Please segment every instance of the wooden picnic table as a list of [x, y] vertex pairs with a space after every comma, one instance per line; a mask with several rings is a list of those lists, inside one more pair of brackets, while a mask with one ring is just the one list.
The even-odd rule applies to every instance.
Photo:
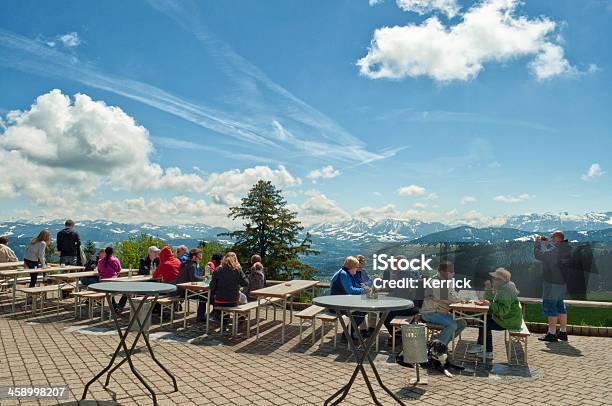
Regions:
[[[453, 319], [473, 320], [478, 324], [483, 326], [483, 364], [486, 364], [486, 351], [487, 353], [486, 342], [487, 316], [489, 309], [488, 303], [485, 305], [476, 305], [473, 300], [467, 303], [454, 303], [449, 305], [449, 307], [453, 313]], [[453, 339], [453, 358], [454, 356], [454, 337]]]
[[185, 292], [185, 313], [183, 319], [183, 328], [186, 329], [187, 321], [187, 316], [189, 312], [189, 299], [197, 296], [201, 296], [205, 292], [207, 296], [206, 313], [206, 334], [208, 334], [209, 330], [210, 309], [211, 301], [209, 285], [209, 282], [205, 281], [200, 281], [198, 282], [188, 282], [177, 284], [177, 288], [182, 288]]
[[47, 268], [22, 269], [4, 270], [0, 270], [0, 276], [6, 279], [13, 277], [12, 302], [12, 311], [14, 314], [15, 310], [16, 292], [17, 288], [18, 276], [24, 274], [32, 274], [49, 273], [57, 270], [61, 270], [68, 271], [74, 270], [76, 271], [85, 269], [81, 266], [72, 266], [71, 266]]
[[0, 270], [4, 270], [15, 269], [19, 267], [24, 265], [24, 262], [22, 261], [19, 261], [15, 262], [8, 262], [0, 263]]
[[281, 329], [281, 342], [284, 342], [285, 327], [286, 319], [287, 301], [290, 300], [290, 324], [292, 323], [293, 309], [293, 296], [306, 290], [312, 287], [312, 296], [315, 297], [315, 288], [319, 283], [319, 281], [309, 280], [291, 280], [283, 283], [270, 286], [250, 292], [253, 295], [257, 297], [258, 305], [256, 311], [257, 325], [256, 329], [257, 335], [257, 340], [259, 337], [259, 324], [260, 326], [259, 309], [261, 304], [261, 300], [267, 298], [280, 298], [280, 301], [282, 309], [283, 321]]
[[[78, 293], [80, 289], [79, 281], [81, 278], [98, 276], [98, 271], [83, 271], [81, 272], [63, 273], [48, 276], [52, 279], [58, 280], [61, 285], [63, 281], [64, 286], [70, 286], [74, 287], [74, 293]], [[81, 302], [81, 297], [78, 295], [74, 295], [74, 303], [75, 319], [77, 316], [77, 311]], [[119, 275], [128, 275], [131, 270], [125, 269], [120, 271]], [[65, 269], [64, 267], [59, 269]]]

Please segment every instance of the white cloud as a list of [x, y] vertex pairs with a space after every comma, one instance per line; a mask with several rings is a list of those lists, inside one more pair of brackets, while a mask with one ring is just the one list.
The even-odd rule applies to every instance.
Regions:
[[371, 193], [373, 194], [373, 195], [377, 197], [383, 196], [381, 195], [383, 194], [377, 191], [375, 191]]
[[384, 0], [369, 0], [368, 2], [370, 6], [375, 6], [383, 3]]
[[400, 196], [421, 196], [425, 194], [427, 190], [423, 187], [416, 185], [413, 184], [408, 186], [404, 186], [398, 189], [397, 194]]
[[582, 179], [586, 181], [592, 180], [598, 177], [602, 176], [607, 173], [606, 172], [602, 170], [602, 169], [599, 163], [593, 163], [585, 174], [582, 175]]
[[481, 0], [460, 16], [462, 20], [456, 24], [444, 25], [435, 15], [422, 23], [379, 28], [375, 31], [368, 54], [357, 62], [361, 73], [373, 79], [385, 78], [398, 79], [410, 77], [428, 76], [438, 81], [445, 82], [457, 80], [466, 81], [477, 77], [487, 63], [502, 63], [522, 57], [536, 57], [529, 66], [538, 79], [545, 79], [577, 71], [563, 56], [563, 50], [558, 40], [556, 22], [545, 16], [534, 18], [517, 14], [517, 7], [522, 3], [518, 0]]
[[257, 166], [243, 170], [235, 169], [219, 173], [211, 173], [204, 182], [203, 189], [212, 197], [214, 201], [220, 204], [233, 205], [238, 204], [240, 200], [258, 180], [263, 180], [270, 181], [278, 188], [283, 188], [295, 186], [302, 183], [301, 179], [293, 176], [289, 172], [284, 166], [280, 165], [275, 170], [267, 166]]
[[503, 224], [506, 219], [502, 216], [489, 216], [475, 210], [472, 210], [467, 212], [462, 215], [457, 219], [451, 222], [451, 224], [456, 225], [468, 225], [474, 227], [480, 227], [499, 226]]
[[471, 196], [463, 196], [460, 202], [463, 206], [464, 205], [476, 202], [477, 199]]
[[434, 200], [438, 199], [438, 197], [437, 193], [433, 192], [430, 192], [425, 198], [425, 200]]
[[20, 171], [5, 171], [1, 176], [4, 184], [18, 192], [22, 190], [30, 197], [47, 190], [53, 190], [53, 185], [61, 184], [70, 191], [87, 193], [104, 181], [112, 187], [135, 191], [164, 188], [179, 189], [190, 183], [194, 190], [204, 191], [204, 180], [196, 174], [183, 174], [179, 168], [163, 168], [149, 160], [153, 150], [147, 130], [138, 124], [118, 107], [108, 106], [103, 101], [93, 101], [88, 95], [76, 94], [73, 101], [59, 90], [55, 89], [38, 97], [28, 111], [10, 111], [7, 115], [7, 127], [0, 136], [0, 153], [4, 161], [12, 161], [15, 168], [29, 168], [32, 180], [24, 179]]
[[427, 207], [427, 204], [418, 202], [413, 204], [413, 207], [417, 209], [423, 209]]
[[367, 206], [357, 209], [353, 214], [354, 217], [361, 218], [383, 219], [384, 218], [400, 218], [401, 214], [395, 207], [393, 204], [389, 204], [379, 207], [375, 207]]
[[320, 169], [313, 170], [308, 173], [307, 178], [311, 179], [314, 183], [318, 179], [322, 178], [327, 179], [333, 178], [338, 176], [342, 173], [338, 170], [334, 169], [332, 165], [328, 165]]
[[445, 14], [450, 18], [454, 17], [459, 12], [460, 8], [456, 0], [396, 0], [398, 7], [405, 11], [415, 12], [421, 15], [430, 13], [434, 11], [439, 11]]
[[294, 204], [288, 205], [289, 208], [297, 212], [299, 220], [306, 225], [328, 222], [334, 222], [350, 218], [349, 214], [338, 206], [336, 202], [319, 191], [311, 190], [304, 194], [310, 197], [302, 204]]
[[519, 203], [535, 198], [535, 195], [526, 194], [522, 194], [520, 195], [515, 196], [507, 195], [499, 195], [494, 197], [493, 200], [500, 203], [504, 203], [508, 204]]
[[56, 36], [54, 39], [46, 41], [46, 44], [51, 47], [54, 47], [60, 44], [67, 48], [71, 48], [80, 45], [82, 41], [79, 37], [77, 32], [72, 32]]
[[210, 196], [218, 204], [236, 204], [259, 179], [272, 181], [279, 188], [289, 187], [301, 184], [301, 179], [295, 177], [281, 164], [275, 169], [265, 166], [256, 166], [242, 170], [234, 169], [219, 173], [212, 173], [205, 177], [198, 173], [185, 173], [178, 167], [163, 168], [149, 159], [154, 151], [147, 129], [137, 123], [118, 107], [110, 106], [101, 101], [95, 101], [85, 94], [76, 94], [73, 101], [59, 90], [53, 90], [38, 97], [27, 111], [12, 111], [7, 114], [7, 127], [0, 135], [0, 160], [6, 168], [19, 168], [12, 171], [0, 171], [0, 197], [14, 197], [25, 195], [38, 205], [68, 208], [104, 187], [131, 192], [148, 192], [154, 190], [162, 190], [166, 193], [181, 192], [187, 188], [193, 192]]

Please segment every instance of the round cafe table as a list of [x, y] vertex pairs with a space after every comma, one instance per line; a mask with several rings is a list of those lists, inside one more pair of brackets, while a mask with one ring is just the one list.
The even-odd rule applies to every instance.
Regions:
[[[356, 334], [359, 346], [354, 344], [348, 327], [341, 316], [339, 317], [344, 333], [357, 362], [356, 367], [347, 384], [340, 389], [325, 401], [325, 405], [331, 404], [335, 405], [343, 401], [349, 392], [358, 373], [362, 374], [371, 396], [375, 404], [381, 404], [377, 399], [363, 364], [366, 358], [372, 370], [378, 383], [398, 404], [405, 405], [395, 394], [384, 385], [380, 376], [369, 353], [372, 346], [377, 338], [383, 323], [390, 311], [408, 309], [413, 307], [414, 303], [410, 300], [386, 296], [380, 296], [376, 299], [369, 299], [361, 295], [334, 295], [317, 297], [313, 299], [313, 304], [330, 309], [339, 314], [348, 316], [353, 330]], [[354, 317], [354, 312], [379, 312], [381, 316], [371, 336], [364, 342]]]
[[[127, 361], [133, 374], [138, 378], [151, 394], [154, 405], [157, 405], [157, 399], [154, 391], [135, 368], [131, 357], [141, 336], [143, 337], [151, 357], [158, 366], [173, 380], [174, 392], [178, 390], [176, 379], [156, 358], [151, 347], [145, 328], [155, 306], [160, 295], [176, 292], [176, 286], [171, 284], [152, 282], [102, 282], [89, 285], [88, 290], [105, 293], [108, 304], [115, 326], [120, 337], [120, 341], [108, 365], [85, 385], [82, 400], [86, 398], [89, 386], [108, 371], [104, 387], [108, 386], [111, 374]], [[123, 332], [112, 304], [113, 295], [127, 295], [131, 308], [129, 323]], [[129, 351], [126, 343], [126, 339], [135, 322], [138, 324], [138, 332]], [[151, 304], [143, 321], [138, 318], [144, 304], [149, 300]], [[113, 367], [114, 362], [122, 348], [125, 354], [124, 358]], [[132, 299], [134, 295], [140, 296], [140, 302], [135, 308]]]

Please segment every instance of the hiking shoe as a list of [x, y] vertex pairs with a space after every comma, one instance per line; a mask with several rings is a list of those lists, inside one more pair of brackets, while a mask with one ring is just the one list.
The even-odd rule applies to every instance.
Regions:
[[557, 339], [563, 341], [568, 341], [568, 337], [567, 332], [565, 332], [559, 331], [556, 335]]
[[557, 335], [552, 333], [547, 333], [545, 336], [541, 337], [538, 338], [539, 341], [552, 342], [558, 342]]
[[470, 354], [475, 354], [482, 353], [483, 351], [483, 347], [484, 346], [476, 344], [478, 345], [475, 345], [470, 349], [467, 350], [467, 353]]

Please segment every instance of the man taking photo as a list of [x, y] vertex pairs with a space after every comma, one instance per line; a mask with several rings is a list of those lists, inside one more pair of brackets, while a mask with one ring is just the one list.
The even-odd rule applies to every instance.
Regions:
[[[546, 335], [539, 338], [540, 341], [555, 342], [558, 340], [567, 341], [568, 339], [566, 330], [567, 324], [567, 310], [564, 301], [567, 289], [566, 283], [571, 254], [571, 250], [568, 242], [561, 231], [556, 231], [552, 234], [551, 241], [546, 237], [535, 236], [535, 240], [534, 255], [536, 259], [542, 262], [543, 268], [542, 272], [543, 280], [542, 306], [543, 312], [548, 317], [548, 331]], [[560, 326], [559, 332], [556, 331], [558, 319]]]

